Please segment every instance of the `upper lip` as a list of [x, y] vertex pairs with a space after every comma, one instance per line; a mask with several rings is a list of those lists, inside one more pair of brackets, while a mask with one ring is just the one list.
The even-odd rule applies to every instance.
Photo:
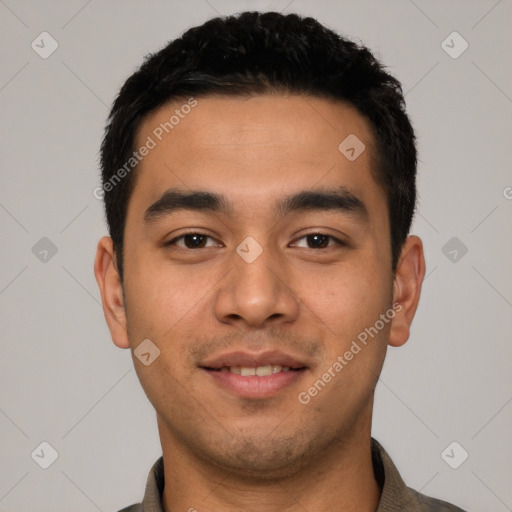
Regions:
[[305, 363], [290, 355], [276, 350], [257, 353], [252, 353], [244, 351], [236, 351], [222, 354], [218, 356], [206, 360], [200, 364], [201, 367], [219, 369], [223, 367], [241, 366], [244, 367], [255, 367], [271, 365], [276, 365], [287, 366], [293, 368], [301, 368], [306, 367]]

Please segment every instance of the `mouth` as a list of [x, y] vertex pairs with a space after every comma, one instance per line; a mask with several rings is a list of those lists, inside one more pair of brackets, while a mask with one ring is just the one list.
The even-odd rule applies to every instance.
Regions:
[[271, 364], [267, 365], [254, 367], [246, 366], [225, 366], [218, 368], [203, 367], [203, 369], [211, 371], [225, 372], [243, 376], [244, 377], [254, 377], [252, 376], [264, 377], [282, 372], [297, 371], [301, 371], [306, 369], [306, 367], [295, 367], [285, 366], [278, 364]]
[[221, 356], [211, 361], [203, 363], [199, 368], [207, 374], [214, 385], [233, 395], [243, 398], [261, 399], [271, 397], [288, 388], [302, 379], [309, 367], [292, 356], [275, 351], [261, 354], [252, 354], [244, 352], [235, 352]]

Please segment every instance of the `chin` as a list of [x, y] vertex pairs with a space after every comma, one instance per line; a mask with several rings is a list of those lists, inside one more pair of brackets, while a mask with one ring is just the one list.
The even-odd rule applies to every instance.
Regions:
[[301, 470], [307, 463], [309, 452], [315, 453], [311, 448], [304, 450], [300, 441], [295, 438], [291, 439], [276, 438], [272, 439], [260, 437], [248, 440], [247, 438], [240, 440], [233, 439], [228, 446], [224, 445], [221, 453], [211, 454], [210, 462], [223, 469], [235, 474], [237, 478], [242, 479], [267, 481], [279, 479], [290, 476]]

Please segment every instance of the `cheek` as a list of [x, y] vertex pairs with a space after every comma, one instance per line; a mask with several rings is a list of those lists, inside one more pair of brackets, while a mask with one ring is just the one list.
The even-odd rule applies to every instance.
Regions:
[[181, 329], [207, 307], [216, 287], [222, 280], [223, 274], [219, 268], [196, 265], [189, 265], [179, 266], [173, 265], [159, 254], [148, 252], [143, 255], [142, 251], [128, 260], [125, 269], [125, 289], [130, 330], [130, 335], [164, 341], [177, 329]]
[[368, 401], [377, 381], [385, 356], [390, 322], [380, 322], [380, 316], [390, 309], [390, 277], [376, 266], [362, 264], [333, 270], [326, 279], [318, 275], [310, 278], [310, 284], [314, 283], [316, 292], [309, 295], [307, 305], [316, 314], [311, 317], [322, 329], [322, 324], [328, 328], [324, 329], [325, 339], [325, 351], [323, 363], [312, 376], [309, 390], [322, 389], [322, 383], [317, 384], [319, 380], [328, 383], [315, 400], [316, 407], [321, 408], [325, 411], [332, 408], [335, 403], [337, 412], [332, 416], [334, 424], [341, 418], [353, 417]]
[[301, 272], [295, 276], [298, 289], [298, 294], [302, 300], [330, 329], [332, 335], [346, 339], [356, 336], [362, 330], [369, 325], [373, 325], [380, 314], [385, 312], [388, 307], [391, 296], [391, 279], [378, 265], [370, 264], [362, 258], [358, 261], [354, 261], [311, 272]]

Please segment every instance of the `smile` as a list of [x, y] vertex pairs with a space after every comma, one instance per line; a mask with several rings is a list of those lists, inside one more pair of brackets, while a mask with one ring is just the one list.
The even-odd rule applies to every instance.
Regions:
[[[229, 367], [225, 366], [219, 369], [210, 368], [208, 369], [215, 370], [225, 372], [230, 372], [234, 374], [241, 375], [245, 377], [252, 376], [266, 376], [277, 373], [282, 372], [287, 372], [291, 369], [289, 366], [285, 366], [278, 364], [270, 364], [268, 365], [255, 367], [239, 366], [231, 366]], [[298, 370], [297, 368], [292, 370]]]
[[296, 383], [300, 380], [307, 369], [306, 367], [298, 368], [293, 368], [276, 364], [254, 367], [242, 367], [238, 366], [224, 367], [219, 369], [207, 368], [202, 368], [208, 375], [214, 385], [233, 395], [243, 398], [260, 399], [269, 398], [275, 395]]

